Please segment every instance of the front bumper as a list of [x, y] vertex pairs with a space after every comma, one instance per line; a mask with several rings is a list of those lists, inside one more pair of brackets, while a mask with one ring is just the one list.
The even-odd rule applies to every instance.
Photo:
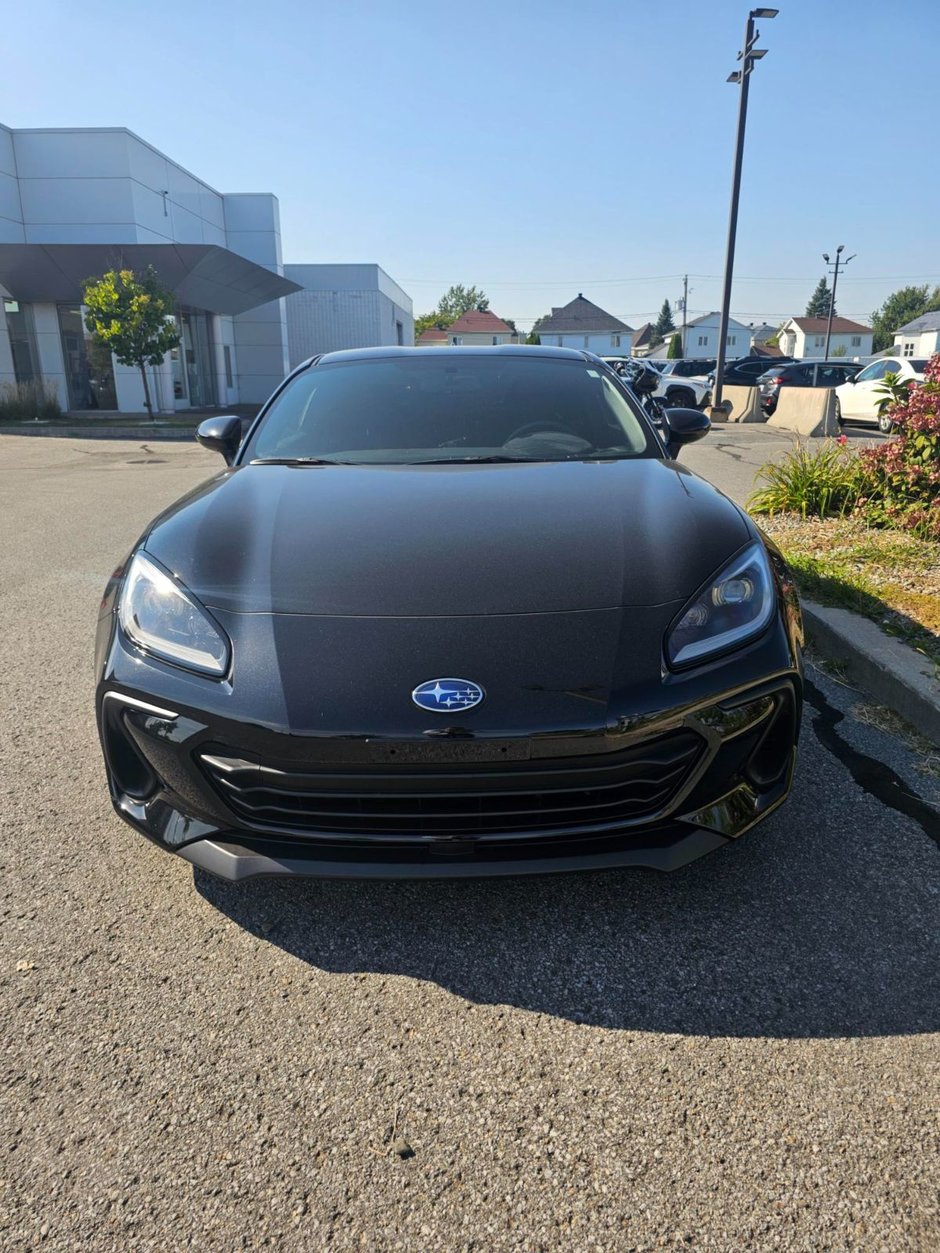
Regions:
[[[782, 803], [790, 790], [801, 707], [801, 678], [796, 660], [791, 668], [649, 715], [636, 714], [589, 733], [502, 739], [473, 737], [420, 743], [382, 738], [297, 736], [204, 712], [104, 680], [98, 690], [98, 719], [112, 798], [117, 813], [145, 836], [217, 876], [235, 881], [260, 875], [385, 878], [447, 878], [558, 872], [628, 866], [673, 870], [743, 834]], [[493, 810], [495, 797], [508, 815], [502, 828]], [[226, 769], [239, 786], [225, 791]]]

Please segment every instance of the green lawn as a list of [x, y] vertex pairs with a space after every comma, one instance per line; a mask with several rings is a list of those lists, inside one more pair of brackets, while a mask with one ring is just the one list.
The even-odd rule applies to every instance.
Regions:
[[791, 513], [755, 519], [760, 527], [776, 541], [792, 567], [801, 591], [812, 600], [852, 610], [878, 623], [889, 634], [901, 638], [940, 665], [940, 545], [903, 532], [875, 529], [855, 520], [806, 518]]

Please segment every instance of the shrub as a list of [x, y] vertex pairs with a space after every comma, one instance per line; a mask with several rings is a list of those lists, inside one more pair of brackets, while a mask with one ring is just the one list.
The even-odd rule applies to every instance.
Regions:
[[860, 458], [869, 483], [856, 505], [869, 521], [911, 530], [928, 538], [940, 540], [940, 353], [927, 363], [924, 385], [909, 387], [895, 399], [889, 399], [886, 408], [898, 431], [897, 435], [880, 445], [862, 452]]
[[0, 385], [0, 420], [17, 421], [30, 421], [37, 418], [48, 419], [63, 416], [54, 385], [47, 380], [33, 380], [28, 382], [4, 383]]
[[773, 514], [780, 512], [794, 512], [804, 516], [843, 516], [855, 507], [866, 486], [865, 469], [859, 458], [848, 451], [843, 443], [826, 443], [814, 452], [800, 443], [779, 462], [771, 462], [761, 468], [758, 478], [758, 486], [747, 503], [754, 513]]

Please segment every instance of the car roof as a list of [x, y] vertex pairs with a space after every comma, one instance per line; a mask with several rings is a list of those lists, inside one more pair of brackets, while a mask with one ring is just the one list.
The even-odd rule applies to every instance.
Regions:
[[579, 349], [530, 345], [457, 346], [440, 347], [414, 347], [392, 346], [337, 350], [309, 359], [304, 365], [355, 361], [360, 360], [392, 359], [413, 356], [437, 359], [445, 356], [461, 358], [468, 355], [483, 356], [527, 357], [576, 361], [593, 360], [593, 355]]

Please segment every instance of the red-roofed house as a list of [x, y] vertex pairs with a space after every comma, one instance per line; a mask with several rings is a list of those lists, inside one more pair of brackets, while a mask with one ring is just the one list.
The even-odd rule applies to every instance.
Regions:
[[[795, 359], [822, 358], [825, 350], [827, 318], [797, 317], [786, 320], [779, 334], [779, 346], [782, 353]], [[849, 359], [872, 355], [873, 329], [840, 316], [834, 316], [832, 324], [832, 331], [829, 348], [829, 356], [845, 356]]]
[[474, 310], [464, 314], [453, 323], [448, 330], [448, 344], [460, 346], [488, 346], [511, 343], [513, 339], [513, 329], [490, 311]]
[[448, 331], [434, 327], [430, 327], [423, 332], [416, 340], [416, 346], [433, 347], [437, 346], [445, 348], [448, 344]]

